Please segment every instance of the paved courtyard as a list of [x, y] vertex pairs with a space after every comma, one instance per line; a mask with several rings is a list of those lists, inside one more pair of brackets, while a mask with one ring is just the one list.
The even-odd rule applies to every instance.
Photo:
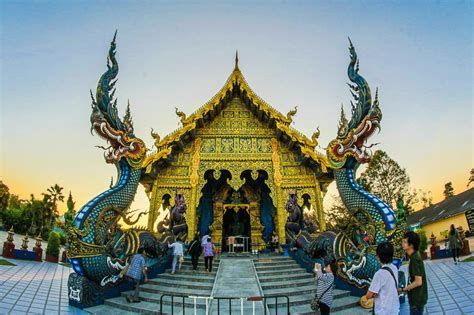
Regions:
[[[0, 314], [85, 314], [87, 313], [68, 305], [67, 288], [68, 275], [73, 271], [69, 268], [58, 264], [44, 262], [40, 263], [9, 259], [5, 259], [17, 265], [15, 266], [0, 266]], [[474, 314], [474, 262], [465, 262], [455, 266], [450, 258], [436, 261], [426, 261], [427, 276], [429, 281], [429, 300], [426, 308], [427, 314]], [[404, 303], [401, 309], [401, 314], [408, 314], [408, 303]], [[401, 268], [406, 269], [406, 265]]]
[[44, 262], [40, 263], [9, 259], [4, 259], [15, 264], [17, 266], [6, 266], [0, 265], [0, 314], [85, 314], [87, 313], [68, 305], [68, 296], [67, 287], [68, 275], [72, 272], [71, 268], [59, 264]]
[[[474, 314], [474, 262], [466, 262], [455, 265], [452, 258], [435, 261], [426, 261], [425, 265], [429, 283], [428, 290], [428, 302], [425, 311], [429, 314], [447, 314], [451, 315], [462, 314]], [[401, 310], [401, 314], [409, 314], [408, 303], [403, 303]], [[402, 267], [406, 269], [406, 265]]]

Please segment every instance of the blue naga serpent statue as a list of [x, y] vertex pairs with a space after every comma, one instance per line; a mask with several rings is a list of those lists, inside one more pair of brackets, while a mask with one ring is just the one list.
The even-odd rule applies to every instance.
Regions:
[[158, 263], [163, 263], [167, 258], [167, 246], [163, 244], [172, 232], [165, 233], [159, 241], [152, 233], [145, 230], [133, 228], [123, 232], [118, 226], [118, 222], [121, 218], [126, 224], [132, 225], [136, 223], [142, 213], [132, 222], [130, 218], [131, 211], [129, 209], [136, 193], [141, 173], [141, 166], [146, 154], [146, 148], [144, 142], [135, 136], [129, 106], [128, 106], [123, 120], [119, 118], [117, 108], [117, 101], [114, 97], [118, 65], [115, 57], [116, 39], [115, 33], [108, 54], [107, 71], [102, 75], [98, 83], [95, 100], [92, 94], [91, 134], [93, 131], [108, 142], [109, 148], [100, 147], [104, 150], [104, 156], [107, 163], [113, 164], [117, 167], [118, 177], [116, 184], [87, 203], [80, 209], [75, 218], [73, 227], [68, 230], [67, 245], [67, 253], [72, 267], [75, 272], [70, 275], [68, 284], [70, 301], [75, 302], [80, 306], [89, 306], [99, 303], [105, 288], [109, 288], [120, 283], [123, 278], [121, 272], [127, 265], [126, 257], [137, 252], [139, 247], [143, 247], [148, 255], [157, 259]]
[[[395, 263], [399, 264], [403, 256], [401, 242], [406, 226], [405, 220], [397, 221], [394, 211], [383, 201], [364, 190], [362, 186], [357, 183], [355, 176], [356, 170], [361, 164], [369, 162], [371, 157], [370, 146], [366, 146], [367, 140], [376, 130], [380, 130], [380, 123], [382, 115], [379, 105], [377, 90], [373, 101], [368, 83], [359, 73], [359, 61], [353, 45], [349, 39], [350, 62], [348, 69], [348, 76], [352, 84], [348, 84], [356, 104], [351, 101], [352, 109], [352, 116], [349, 122], [346, 118], [342, 107], [337, 138], [331, 141], [327, 148], [327, 155], [333, 170], [338, 190], [344, 205], [356, 222], [355, 226], [339, 233], [328, 231], [317, 234], [311, 234], [303, 230], [292, 239], [301, 250], [312, 259], [322, 259], [327, 262], [335, 261], [337, 268], [337, 274], [343, 281], [359, 288], [367, 288], [375, 272], [381, 267], [375, 253], [376, 246], [383, 242], [391, 242], [395, 249]], [[297, 202], [291, 195], [286, 208], [292, 208], [291, 203]], [[360, 232], [367, 232], [368, 241]]]

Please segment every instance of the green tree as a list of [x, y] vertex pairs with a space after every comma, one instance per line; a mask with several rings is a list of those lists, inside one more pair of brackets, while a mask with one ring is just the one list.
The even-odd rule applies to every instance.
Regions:
[[41, 233], [44, 226], [44, 216], [43, 214], [45, 210], [45, 204], [43, 200], [36, 199], [32, 193], [29, 201], [25, 204], [25, 214], [30, 218], [29, 231], [29, 235], [35, 236]]
[[46, 252], [47, 255], [52, 255], [50, 256], [58, 257], [59, 256], [60, 246], [60, 236], [59, 234], [55, 232], [51, 232], [49, 235], [47, 247]]
[[454, 189], [452, 183], [453, 182], [449, 182], [445, 184], [445, 188], [443, 193], [446, 199], [454, 196]]
[[20, 208], [15, 208], [9, 209], [5, 212], [3, 220], [4, 226], [9, 229], [12, 225], [16, 233], [22, 234], [26, 234], [28, 231], [30, 220], [29, 216], [25, 215], [26, 211], [24, 207]]
[[327, 229], [338, 231], [343, 230], [350, 228], [353, 223], [353, 216], [349, 212], [343, 203], [339, 195], [332, 195], [333, 202], [329, 208], [324, 209], [326, 224]]
[[52, 210], [50, 214], [48, 212], [49, 220], [46, 224], [47, 228], [50, 230], [53, 225], [55, 221], [59, 216], [59, 213], [57, 207], [57, 203], [59, 202], [63, 202], [64, 200], [64, 196], [62, 193], [63, 187], [61, 187], [57, 184], [55, 184], [55, 185], [48, 188], [47, 191], [49, 193], [45, 194], [43, 192], [44, 198], [44, 202], [47, 203], [51, 203], [52, 205]]
[[8, 209], [13, 209], [11, 208], [19, 209], [21, 206], [25, 201], [26, 200], [21, 200], [18, 195], [13, 194], [11, 195], [10, 196], [8, 205]]
[[400, 166], [396, 161], [390, 158], [386, 152], [379, 150], [377, 150], [374, 154], [366, 169], [361, 175], [358, 181], [366, 190], [380, 198], [393, 208], [396, 204], [399, 197], [403, 200], [406, 210], [410, 211], [416, 199], [416, 192], [410, 190], [410, 179], [405, 169]]
[[6, 210], [8, 206], [10, 195], [9, 189], [7, 185], [5, 185], [0, 179], [0, 221], [2, 221], [3, 215]]
[[428, 246], [428, 242], [426, 232], [426, 231], [421, 229], [415, 232], [419, 235], [420, 239], [419, 252], [421, 253], [425, 252]]
[[66, 203], [67, 205], [67, 210], [64, 215], [65, 223], [66, 227], [68, 227], [72, 226], [75, 216], [76, 213], [74, 207], [75, 209], [75, 203], [73, 200], [71, 192], [70, 193]]

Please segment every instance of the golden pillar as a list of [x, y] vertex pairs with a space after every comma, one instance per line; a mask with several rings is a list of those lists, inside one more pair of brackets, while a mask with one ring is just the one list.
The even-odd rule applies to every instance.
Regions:
[[154, 225], [159, 215], [158, 213], [161, 203], [158, 206], [156, 200], [157, 198], [157, 184], [155, 180], [152, 187], [151, 198], [149, 199], [150, 205], [150, 210], [148, 218], [148, 230], [152, 232], [156, 232], [155, 231]]
[[249, 206], [248, 211], [250, 218], [251, 234], [252, 244], [255, 244], [255, 246], [252, 246], [252, 250], [260, 250], [265, 248], [264, 242], [262, 238], [263, 232], [263, 227], [260, 221], [260, 202], [251, 202]]
[[277, 202], [277, 232], [281, 243], [286, 242], [285, 223], [286, 225], [286, 215], [284, 207], [284, 203], [281, 186], [282, 182], [281, 165], [280, 158], [278, 150], [278, 141], [275, 137], [271, 139], [272, 155], [272, 159], [274, 175], [274, 183], [276, 188]]
[[197, 188], [200, 180], [198, 171], [200, 163], [200, 151], [202, 139], [198, 137], [194, 142], [194, 150], [192, 159], [191, 164], [191, 173], [190, 177], [191, 191], [191, 199], [188, 204], [190, 207], [188, 215], [188, 240], [190, 241], [193, 239], [196, 232], [197, 226], [196, 214], [198, 205], [199, 198]]
[[317, 215], [319, 222], [319, 227], [321, 231], [325, 231], [326, 229], [326, 225], [324, 213], [324, 208], [323, 204], [322, 193], [320, 189], [320, 185], [319, 181], [315, 178], [314, 177], [315, 185], [316, 205]]
[[212, 205], [214, 206], [213, 217], [213, 222], [211, 226], [210, 226], [212, 242], [217, 243], [219, 247], [221, 246], [222, 242], [222, 228], [223, 224], [224, 206], [222, 202], [217, 201]]

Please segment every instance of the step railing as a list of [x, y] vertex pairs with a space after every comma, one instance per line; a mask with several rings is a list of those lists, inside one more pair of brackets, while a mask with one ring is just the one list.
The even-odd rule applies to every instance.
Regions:
[[205, 314], [208, 315], [210, 311], [210, 305], [213, 300], [217, 301], [217, 314], [220, 315], [221, 309], [221, 304], [228, 305], [228, 315], [232, 314], [232, 301], [240, 301], [240, 314], [244, 315], [244, 302], [252, 302], [252, 314], [256, 315], [256, 303], [263, 302], [263, 306], [264, 314], [267, 315], [267, 301], [275, 300], [275, 314], [278, 315], [279, 304], [278, 299], [283, 299], [286, 301], [279, 305], [286, 305], [286, 315], [290, 315], [290, 306], [289, 297], [286, 295], [253, 296], [247, 297], [222, 297], [200, 296], [169, 294], [163, 294], [160, 298], [160, 310], [159, 314], [163, 314], [164, 297], [169, 297], [171, 304], [171, 314], [174, 314], [175, 306], [173, 305], [181, 300], [182, 307], [176, 307], [177, 310], [182, 308], [182, 315], [186, 314], [186, 301], [192, 300], [193, 310], [191, 314], [197, 315], [198, 303], [199, 300], [205, 300]]

